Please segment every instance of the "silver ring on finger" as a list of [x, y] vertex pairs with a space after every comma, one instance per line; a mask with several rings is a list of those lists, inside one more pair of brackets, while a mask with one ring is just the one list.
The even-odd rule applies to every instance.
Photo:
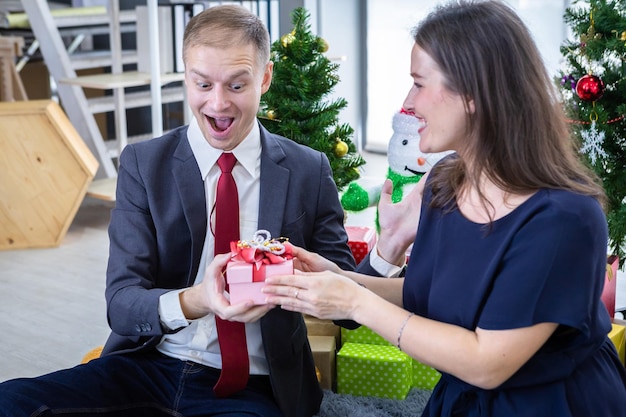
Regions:
[[296, 289], [294, 296], [295, 299], [298, 299], [299, 289]]

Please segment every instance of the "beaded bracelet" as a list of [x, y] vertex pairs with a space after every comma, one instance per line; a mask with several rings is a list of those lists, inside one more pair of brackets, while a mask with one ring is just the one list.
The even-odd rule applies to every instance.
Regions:
[[396, 346], [397, 344], [398, 349], [402, 350], [400, 344], [402, 335], [405, 327], [408, 321], [414, 314], [413, 312], [410, 312], [401, 325], [398, 332], [397, 341]]

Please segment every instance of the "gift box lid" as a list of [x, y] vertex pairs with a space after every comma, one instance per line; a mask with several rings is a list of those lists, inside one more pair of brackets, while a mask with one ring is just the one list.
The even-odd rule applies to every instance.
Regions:
[[311, 349], [314, 352], [334, 352], [336, 349], [336, 341], [335, 337], [331, 336], [320, 336], [308, 335], [308, 338]]
[[337, 355], [343, 358], [356, 358], [386, 362], [395, 362], [406, 363], [409, 367], [412, 366], [410, 357], [393, 345], [374, 345], [358, 343], [352, 343], [348, 342], [343, 344]]
[[372, 330], [365, 326], [361, 326], [356, 329], [351, 330], [343, 328], [341, 328], [341, 332], [342, 342], [357, 343], [367, 344], [374, 345], [392, 345], [388, 341], [381, 336], [376, 333]]
[[253, 268], [256, 270], [257, 266], [253, 264], [245, 262], [231, 260], [227, 265], [226, 274], [226, 279], [229, 284], [233, 284], [250, 283], [254, 281], [258, 282], [263, 281], [266, 276], [277, 275], [286, 275], [293, 274], [293, 261], [290, 259], [281, 263], [271, 264], [264, 264], [262, 267], [262, 271], [258, 272], [262, 279], [253, 279]]

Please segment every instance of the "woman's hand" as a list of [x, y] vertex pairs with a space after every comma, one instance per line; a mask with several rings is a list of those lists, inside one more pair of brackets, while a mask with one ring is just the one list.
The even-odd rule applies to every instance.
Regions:
[[295, 246], [287, 242], [284, 246], [289, 246], [294, 259], [294, 268], [304, 272], [316, 272], [329, 271], [337, 273], [341, 273], [341, 269], [333, 262], [315, 253], [306, 250], [300, 247]]
[[212, 313], [225, 320], [244, 322], [254, 322], [258, 320], [274, 307], [273, 305], [255, 305], [252, 300], [236, 304], [237, 305], [231, 305], [226, 292], [226, 284], [223, 272], [231, 256], [230, 254], [217, 255], [207, 267], [203, 281], [199, 284], [184, 291], [180, 295], [181, 306], [187, 319], [196, 319]]
[[379, 238], [377, 244], [378, 254], [384, 259], [391, 263], [399, 265], [403, 264], [407, 249], [414, 241], [416, 234], [420, 216], [423, 189], [428, 174], [425, 174], [409, 194], [405, 195], [403, 199], [399, 202], [394, 204], [391, 198], [393, 187], [391, 180], [386, 180], [383, 186], [378, 207], [378, 211], [380, 230]]
[[290, 311], [295, 311], [307, 314], [323, 319], [353, 319], [356, 309], [361, 305], [362, 297], [371, 293], [347, 277], [331, 272], [306, 272], [296, 271], [296, 275], [288, 275], [267, 277], [262, 291], [268, 295], [267, 302]]

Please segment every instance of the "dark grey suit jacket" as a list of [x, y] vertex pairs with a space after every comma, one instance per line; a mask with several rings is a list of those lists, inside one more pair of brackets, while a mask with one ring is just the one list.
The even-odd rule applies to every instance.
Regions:
[[[164, 334], [157, 311], [159, 296], [168, 291], [193, 285], [198, 269], [207, 227], [207, 213], [203, 179], [186, 137], [187, 127], [183, 126], [159, 138], [127, 146], [121, 154], [116, 201], [109, 228], [110, 246], [106, 291], [107, 313], [112, 332], [102, 354], [122, 353], [154, 348]], [[258, 228], [267, 230], [275, 237], [288, 237], [292, 243], [318, 253], [348, 270], [354, 269], [354, 260], [347, 244], [347, 235], [343, 226], [343, 212], [327, 158], [324, 154], [268, 132], [261, 125], [261, 157], [260, 202]], [[316, 414], [323, 395], [316, 379], [314, 365], [302, 315], [275, 308], [261, 319], [263, 343], [269, 365], [272, 387], [278, 404], [286, 417], [304, 417]]]

